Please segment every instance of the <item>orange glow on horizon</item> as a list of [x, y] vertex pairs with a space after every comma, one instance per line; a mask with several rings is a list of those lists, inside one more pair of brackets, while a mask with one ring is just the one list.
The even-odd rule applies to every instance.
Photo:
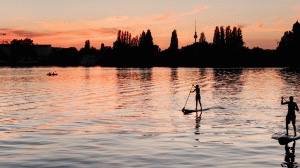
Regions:
[[[89, 39], [92, 46], [99, 50], [102, 42], [106, 46], [112, 46], [117, 37], [118, 30], [127, 31], [132, 34], [132, 37], [139, 36], [142, 32], [150, 29], [153, 37], [154, 44], [159, 46], [162, 50], [167, 49], [170, 45], [171, 33], [176, 28], [179, 41], [179, 48], [193, 44], [194, 40], [194, 20], [197, 19], [197, 32], [199, 37], [200, 33], [204, 32], [208, 42], [212, 42], [214, 30], [216, 26], [237, 26], [242, 28], [244, 39], [248, 48], [259, 47], [266, 49], [275, 49], [274, 41], [279, 39], [283, 36], [284, 32], [292, 29], [292, 26], [297, 19], [300, 13], [300, 4], [280, 3], [276, 4], [267, 2], [262, 4], [266, 9], [270, 9], [270, 13], [262, 12], [257, 9], [244, 6], [246, 4], [239, 4], [249, 15], [243, 16], [243, 12], [239, 13], [235, 12], [229, 8], [235, 9], [235, 5], [225, 4], [229, 9], [221, 8], [216, 4], [212, 2], [199, 4], [194, 2], [183, 7], [179, 5], [172, 8], [167, 8], [158, 12], [148, 13], [142, 12], [137, 15], [127, 11], [119, 14], [112, 15], [97, 15], [92, 18], [84, 15], [78, 18], [70, 14], [67, 18], [64, 17], [56, 19], [46, 19], [51, 16], [45, 15], [43, 19], [38, 19], [31, 16], [23, 15], [18, 15], [11, 17], [4, 18], [4, 23], [0, 29], [0, 33], [7, 33], [2, 37], [1, 41], [10, 41], [14, 39], [20, 39], [31, 38], [35, 44], [49, 44], [55, 47], [61, 47], [66, 48], [75, 46], [78, 50], [84, 47], [84, 42]], [[288, 14], [272, 11], [285, 5], [286, 8], [281, 10], [291, 9]], [[135, 10], [140, 10], [140, 7], [132, 6]], [[228, 16], [221, 15], [228, 11]], [[162, 5], [173, 6], [167, 3]]]
[[[96, 49], [100, 49], [102, 42], [106, 46], [112, 46], [117, 37], [117, 29], [107, 32], [103, 31], [87, 30], [60, 32], [55, 32], [51, 33], [41, 34], [34, 32], [24, 32], [24, 34], [14, 34], [14, 32], [23, 30], [20, 30], [11, 29], [6, 31], [6, 35], [4, 36], [3, 41], [7, 41], [9, 42], [13, 39], [20, 39], [31, 38], [35, 44], [46, 45], [50, 45], [53, 47], [60, 47], [64, 48], [73, 47], [77, 48], [78, 50], [84, 47], [84, 43], [87, 39], [91, 41], [91, 46], [95, 47]], [[292, 24], [290, 28], [286, 27], [284, 28], [270, 29], [264, 28], [260, 22], [250, 27], [246, 27], [242, 29], [245, 43], [246, 47], [252, 48], [255, 47], [260, 47], [266, 49], [274, 49], [277, 47], [275, 42], [283, 36], [284, 32], [292, 29]], [[166, 49], [170, 46], [170, 42], [172, 29], [160, 30], [150, 29], [153, 37], [154, 44], [159, 46], [162, 50]], [[195, 39], [193, 38], [194, 32], [186, 31], [177, 31], [179, 42], [179, 49], [182, 47], [193, 44]], [[204, 27], [204, 29], [199, 28], [197, 32], [199, 36], [201, 32], [204, 32], [208, 42], [212, 42], [215, 26], [211, 26], [209, 27]], [[137, 34], [139, 36], [142, 31], [147, 29], [140, 28], [140, 32], [136, 30], [132, 32], [128, 31], [130, 32], [134, 38]], [[255, 36], [254, 34], [261, 34], [266, 32], [271, 37], [265, 37], [258, 35]], [[215, 25], [218, 26], [223, 26], [221, 25]], [[232, 27], [236, 25], [230, 26]]]

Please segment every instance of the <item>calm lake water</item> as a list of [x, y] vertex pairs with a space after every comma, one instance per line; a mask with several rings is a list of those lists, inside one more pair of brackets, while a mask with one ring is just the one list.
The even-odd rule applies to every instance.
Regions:
[[[300, 71], [281, 68], [251, 69], [210, 69], [188, 68], [165, 68], [157, 67], [148, 69], [134, 68], [79, 67], [71, 68], [59, 68], [55, 67], [47, 68], [11, 68], [1, 67], [0, 73], [0, 167], [281, 167], [291, 155], [286, 154], [286, 148], [273, 138], [285, 132], [285, 117], [287, 110], [287, 106], [280, 106], [281, 97], [294, 96], [296, 102], [300, 105]], [[200, 84], [202, 105], [210, 110], [203, 112], [200, 122], [196, 120], [196, 113], [184, 115], [181, 111], [188, 97], [192, 84]], [[295, 146], [295, 162], [300, 160], [300, 145], [291, 142], [288, 147]], [[195, 109], [195, 92], [189, 98], [186, 108]], [[58, 76], [47, 76], [46, 73], [56, 71]], [[300, 122], [296, 123], [298, 130], [300, 130]]]

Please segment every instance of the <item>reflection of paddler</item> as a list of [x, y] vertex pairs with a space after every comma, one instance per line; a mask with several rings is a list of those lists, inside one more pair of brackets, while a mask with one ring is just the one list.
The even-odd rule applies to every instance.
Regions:
[[195, 126], [196, 130], [195, 134], [200, 134], [200, 129], [199, 131], [201, 118], [202, 114], [202, 110], [200, 114], [198, 117], [198, 112], [196, 112], [196, 128]]
[[283, 167], [295, 168], [293, 167], [297, 165], [294, 165], [298, 163], [295, 163], [295, 144], [296, 144], [295, 140], [292, 147], [289, 147], [286, 143], [285, 148], [285, 157], [284, 161], [286, 161], [282, 164], [280, 165]]
[[194, 91], [191, 91], [191, 93], [195, 92], [196, 90], [196, 99], [195, 97], [196, 101], [196, 109], [197, 111], [198, 101], [199, 103], [202, 111], [201, 99], [200, 92], [199, 84], [198, 86], [197, 84]]
[[299, 109], [296, 103], [294, 101], [293, 103], [293, 98], [291, 95], [290, 100], [290, 101], [283, 102], [284, 98], [282, 96], [281, 105], [288, 104], [288, 112], [286, 116], [286, 135], [288, 135], [288, 124], [292, 121], [294, 132], [295, 137], [296, 135], [296, 128], [295, 124], [296, 120], [295, 110], [299, 111]]

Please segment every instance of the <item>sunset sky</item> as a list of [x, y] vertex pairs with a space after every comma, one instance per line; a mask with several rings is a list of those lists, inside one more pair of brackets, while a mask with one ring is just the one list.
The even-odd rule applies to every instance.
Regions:
[[201, 32], [205, 33], [208, 42], [212, 42], [214, 30], [216, 26], [236, 26], [242, 28], [244, 40], [248, 48], [259, 47], [266, 49], [272, 49], [276, 48], [276, 40], [280, 40], [285, 31], [289, 31], [300, 16], [300, 0], [105, 0], [1, 0], [0, 7], [0, 14], [1, 18], [0, 31], [1, 34], [6, 33], [0, 40], [10, 41], [13, 39], [18, 39], [31, 38], [34, 42], [40, 44], [50, 44], [54, 47], [75, 47], [78, 49], [83, 48], [85, 40], [90, 40], [91, 45], [99, 49], [102, 42], [107, 46], [112, 46], [117, 37], [117, 30], [129, 31], [133, 36], [140, 35], [143, 30], [146, 32], [150, 28], [153, 38], [154, 44], [159, 45], [162, 50], [169, 48], [172, 31], [176, 28], [180, 47], [194, 43], [195, 19], [197, 20], [197, 32], [199, 37]]

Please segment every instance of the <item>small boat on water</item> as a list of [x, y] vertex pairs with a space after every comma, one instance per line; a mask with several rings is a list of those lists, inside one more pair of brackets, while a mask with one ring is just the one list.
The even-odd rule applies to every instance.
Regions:
[[59, 74], [53, 72], [53, 73], [50, 72], [46, 75], [49, 76], [54, 76]]

